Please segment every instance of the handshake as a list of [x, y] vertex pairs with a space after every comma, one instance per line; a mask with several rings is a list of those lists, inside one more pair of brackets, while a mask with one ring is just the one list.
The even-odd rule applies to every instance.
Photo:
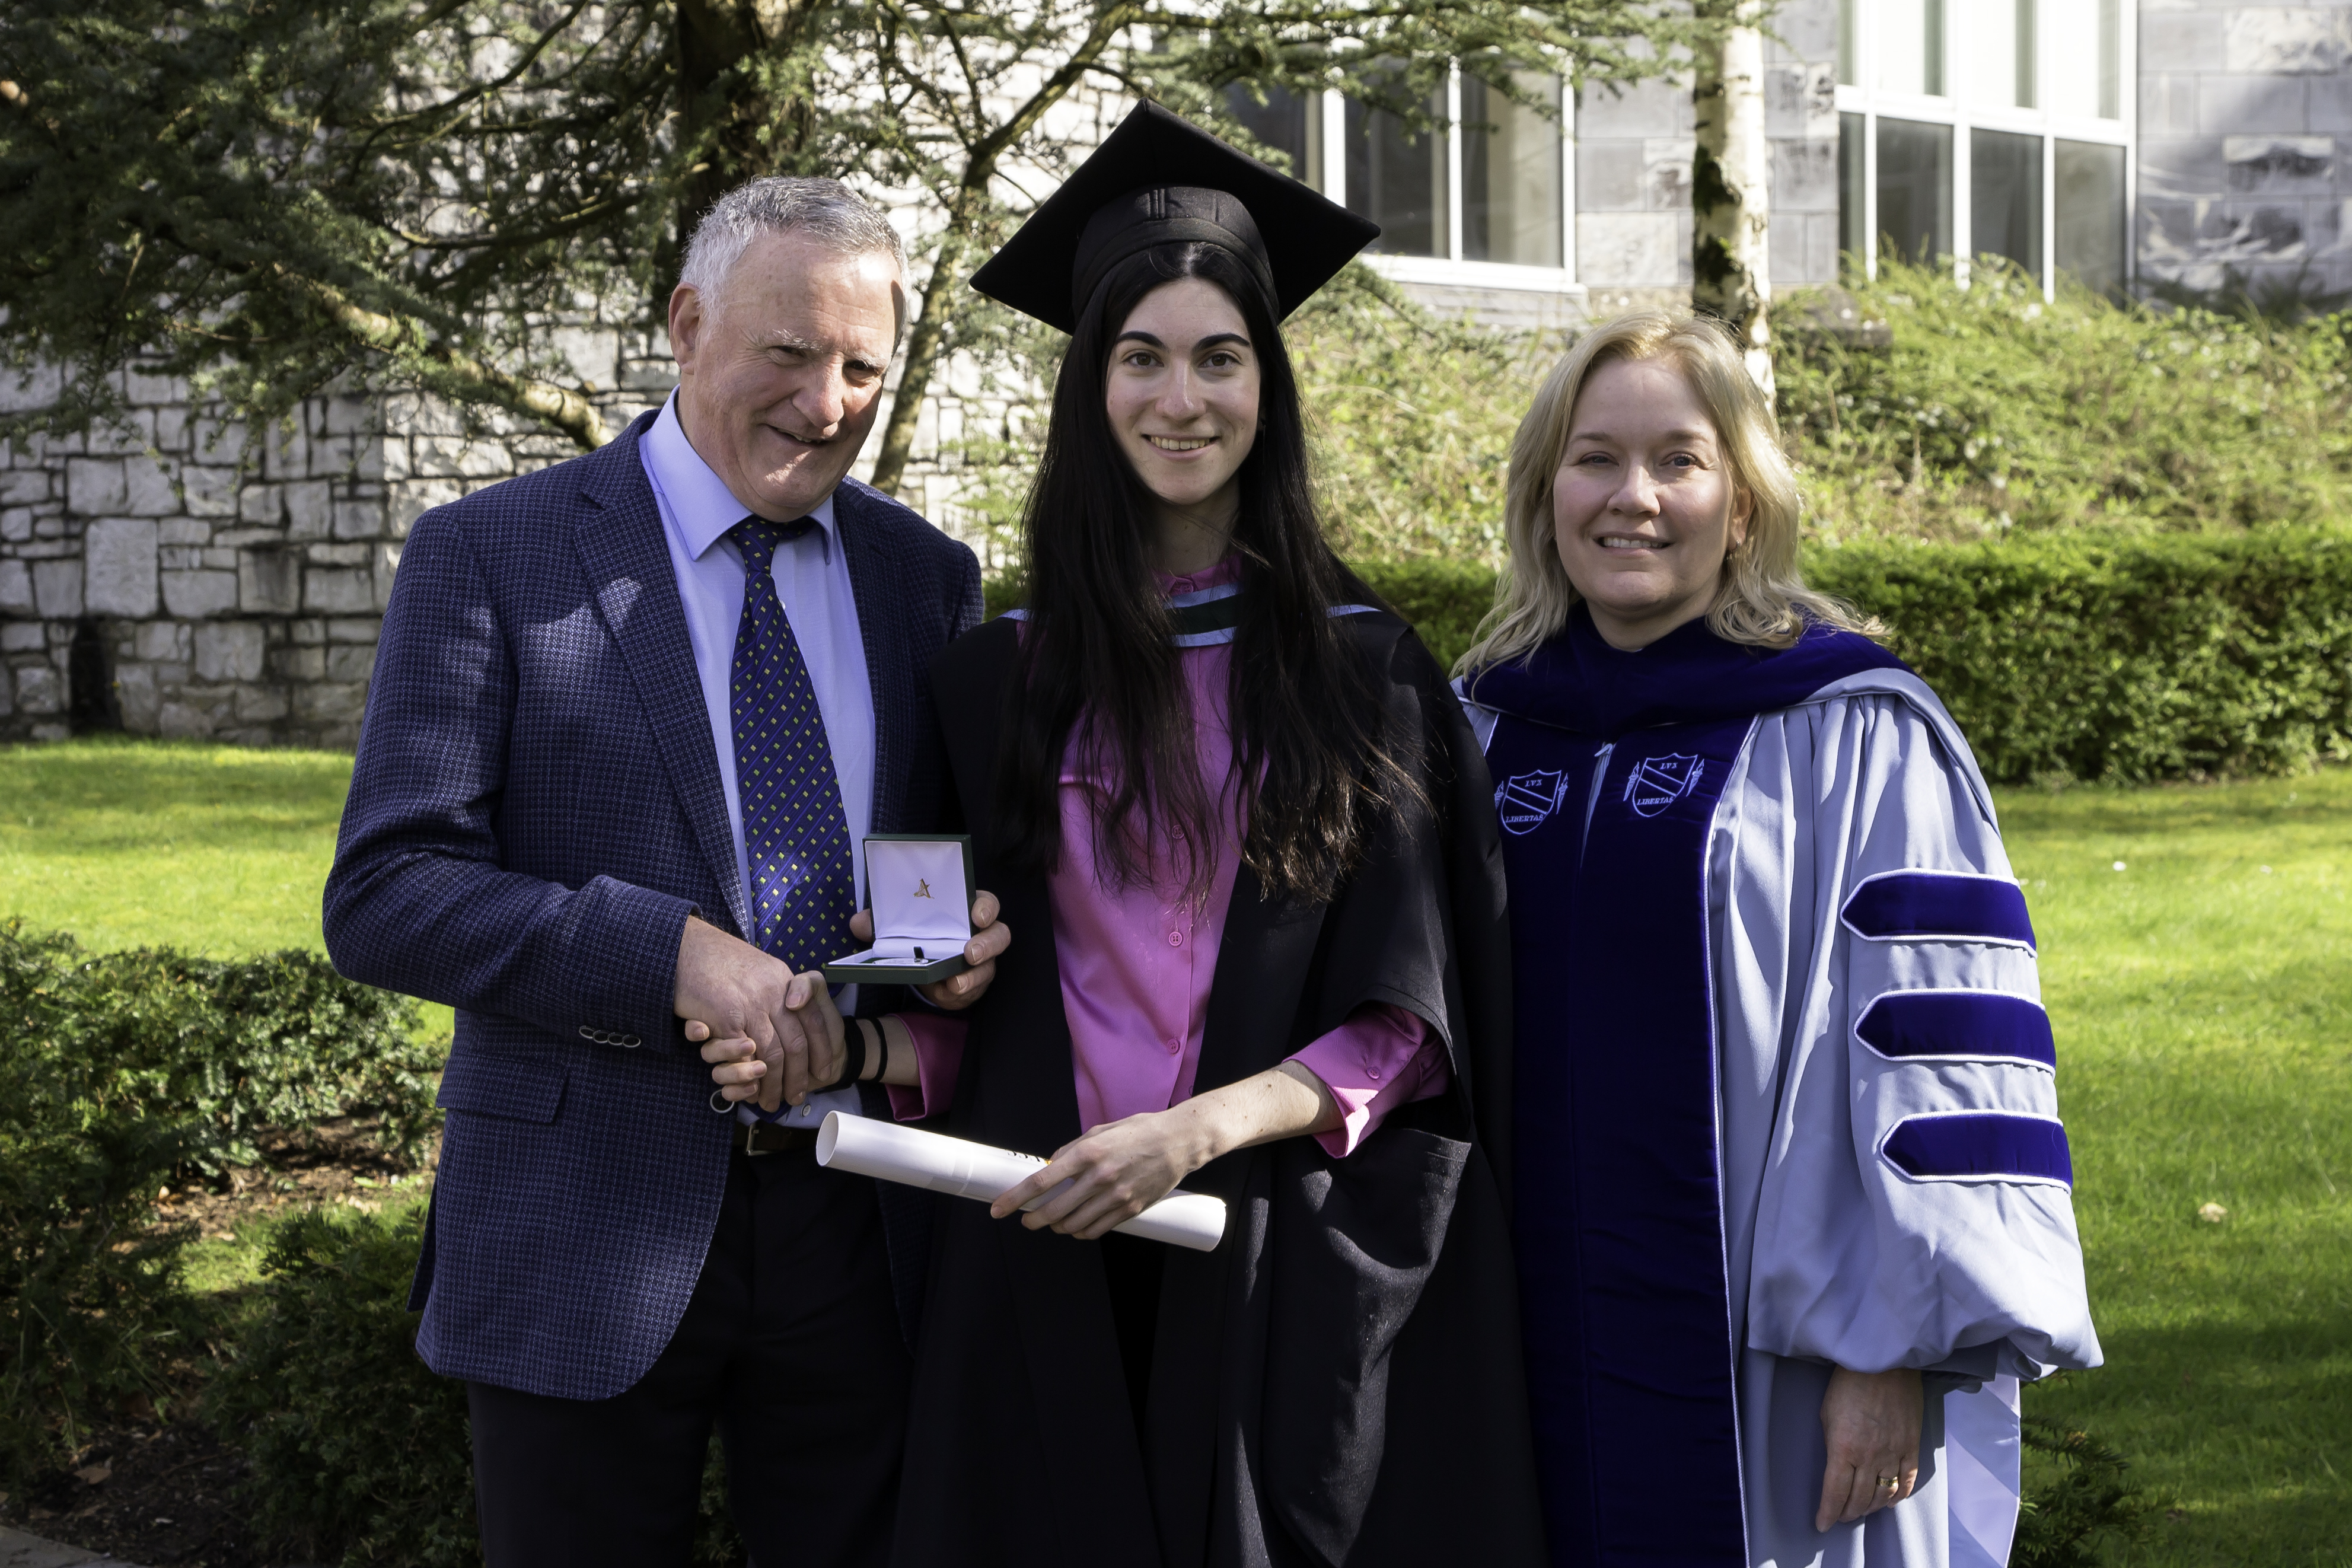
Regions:
[[[766, 1111], [803, 1103], [811, 1092], [835, 1085], [849, 1061], [847, 1028], [819, 970], [793, 973], [782, 961], [698, 918], [689, 916], [681, 937], [675, 983], [675, 1009], [688, 1042], [697, 1045], [727, 1101], [756, 1100]], [[992, 980], [994, 961], [1010, 946], [1009, 930], [998, 922], [999, 904], [993, 894], [980, 890], [971, 904], [971, 935], [961, 952], [971, 968], [919, 989], [928, 1001], [943, 1009], [961, 1010], [978, 1001]], [[895, 1018], [858, 1024], [861, 1028], [878, 1028], [885, 1065], [883, 1079], [914, 1082], [912, 1044]], [[875, 937], [870, 910], [852, 916], [851, 934], [867, 943]]]

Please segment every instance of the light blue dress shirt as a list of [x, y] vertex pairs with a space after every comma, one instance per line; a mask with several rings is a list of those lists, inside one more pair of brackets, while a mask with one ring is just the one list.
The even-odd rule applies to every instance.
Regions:
[[[659, 509], [717, 755], [739, 878], [749, 903], [750, 883], [731, 724], [732, 662], [745, 591], [745, 566], [730, 532], [749, 512], [692, 447], [680, 423], [675, 393], [639, 444], [640, 456]], [[853, 849], [856, 908], [866, 907], [863, 841], [871, 829], [876, 741], [870, 679], [848, 570], [830, 495], [808, 513], [817, 525], [774, 550], [772, 576], [809, 673], [833, 759]], [[826, 1110], [859, 1110], [856, 1089], [812, 1098], [782, 1123], [797, 1126], [820, 1121]], [[856, 1005], [854, 986], [839, 997], [845, 1012]]]

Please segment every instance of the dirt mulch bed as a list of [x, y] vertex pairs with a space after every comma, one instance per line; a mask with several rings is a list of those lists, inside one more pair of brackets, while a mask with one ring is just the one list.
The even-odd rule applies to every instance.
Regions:
[[[245, 1459], [193, 1415], [163, 1423], [142, 1403], [121, 1424], [96, 1430], [68, 1465], [46, 1474], [16, 1496], [0, 1495], [0, 1520], [39, 1536], [155, 1568], [301, 1568], [301, 1563], [253, 1540], [238, 1489], [247, 1474]], [[395, 1176], [401, 1194], [429, 1184], [439, 1149], [436, 1137], [419, 1168], [403, 1167], [368, 1140], [368, 1125], [345, 1119], [322, 1124], [305, 1134], [264, 1137], [265, 1165], [231, 1171], [225, 1178], [171, 1190], [159, 1204], [155, 1229], [193, 1226], [205, 1240], [229, 1239], [247, 1226], [314, 1205], [374, 1208], [394, 1194], [386, 1189]], [[182, 1410], [194, 1410], [199, 1383], [191, 1371], [176, 1402]]]
[[71, 1467], [48, 1473], [0, 1510], [9, 1523], [47, 1539], [160, 1568], [291, 1568], [282, 1559], [263, 1553], [245, 1527], [246, 1508], [235, 1494], [247, 1471], [243, 1457], [222, 1446], [204, 1423], [191, 1419], [164, 1425], [134, 1423], [97, 1432]]
[[244, 1225], [313, 1205], [374, 1207], [389, 1195], [387, 1185], [396, 1178], [403, 1192], [428, 1184], [437, 1162], [438, 1136], [430, 1142], [420, 1167], [404, 1167], [369, 1139], [370, 1123], [340, 1118], [299, 1134], [266, 1134], [259, 1140], [267, 1161], [262, 1166], [231, 1170], [226, 1177], [170, 1190], [159, 1202], [156, 1228], [192, 1225], [206, 1241], [230, 1238]]

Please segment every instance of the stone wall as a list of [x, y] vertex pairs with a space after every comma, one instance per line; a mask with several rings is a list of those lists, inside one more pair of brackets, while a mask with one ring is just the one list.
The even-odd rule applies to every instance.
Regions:
[[2225, 268], [2272, 286], [2298, 282], [2308, 292], [2352, 290], [2352, 180], [2345, 153], [2352, 144], [2352, 1], [2290, 6], [2248, 6], [2221, 0], [2143, 0], [2139, 20], [2139, 184], [2136, 225], [2140, 276], [2208, 290], [2223, 283]]
[[[381, 441], [368, 435], [369, 405], [355, 397], [314, 398], [266, 443], [191, 409], [184, 386], [126, 371], [131, 425], [0, 446], [0, 737], [52, 738], [72, 727], [121, 726], [144, 734], [211, 735], [246, 742], [346, 743], [354, 728], [395, 554]], [[18, 386], [19, 402], [44, 389]]]
[[[282, 426], [257, 434], [192, 405], [185, 384], [125, 370], [129, 426], [0, 443], [0, 740], [53, 739], [81, 728], [262, 744], [349, 747], [355, 738], [384, 607], [408, 526], [429, 507], [572, 452], [567, 444], [419, 398], [340, 394], [306, 399]], [[606, 334], [610, 413], [634, 415], [626, 388], [638, 374], [615, 334]], [[53, 376], [0, 377], [0, 405], [37, 407], [56, 395]], [[667, 362], [643, 352], [634, 356], [656, 380]]]
[[[574, 446], [493, 414], [467, 414], [431, 397], [341, 393], [305, 400], [282, 426], [256, 435], [192, 405], [186, 385], [133, 369], [121, 373], [132, 416], [127, 427], [0, 443], [0, 742], [53, 739], [95, 728], [243, 744], [347, 748], [354, 742], [385, 605], [408, 530], [425, 511], [488, 484], [578, 454]], [[664, 397], [676, 380], [664, 337], [592, 324], [562, 329], [557, 345], [615, 431]], [[952, 525], [958, 480], [954, 447], [971, 422], [1003, 413], [971, 366], [951, 365], [926, 406], [903, 493], [909, 503]], [[55, 374], [0, 375], [0, 412], [41, 407], [57, 395]], [[859, 471], [869, 471], [879, 422]]]

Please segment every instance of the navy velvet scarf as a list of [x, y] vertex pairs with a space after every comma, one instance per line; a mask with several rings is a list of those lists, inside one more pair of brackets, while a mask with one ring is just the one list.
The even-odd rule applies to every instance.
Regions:
[[1509, 883], [1516, 988], [1517, 1226], [1534, 1430], [1554, 1560], [1559, 1565], [1745, 1565], [1747, 1554], [1734, 1396], [1741, 1328], [1729, 1321], [1720, 1184], [1717, 1068], [1706, 932], [1706, 850], [1716, 805], [1758, 715], [1797, 703], [1843, 676], [1901, 663], [1866, 638], [1821, 626], [1781, 651], [1730, 645], [1694, 622], [1635, 654], [1609, 647], [1579, 605], [1568, 628], [1523, 664], [1486, 670], [1469, 683], [1475, 700], [1502, 713], [1488, 748]]
[[1644, 649], [1630, 653], [1612, 647], [1595, 631], [1585, 605], [1576, 605], [1565, 630], [1537, 648], [1526, 662], [1492, 667], [1470, 678], [1472, 700], [1538, 724], [1609, 741], [1635, 730], [1754, 716], [1793, 705], [1843, 676], [1874, 668], [1906, 668], [1900, 659], [1867, 637], [1816, 624], [1788, 649], [1759, 648], [1727, 642], [1709, 630], [1703, 619], [1688, 623]]

